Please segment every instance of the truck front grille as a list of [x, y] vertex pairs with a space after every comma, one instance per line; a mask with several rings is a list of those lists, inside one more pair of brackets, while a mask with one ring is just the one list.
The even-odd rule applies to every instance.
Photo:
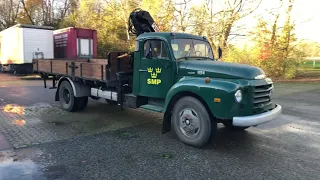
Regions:
[[254, 87], [253, 92], [253, 107], [256, 108], [261, 108], [271, 103], [271, 97], [270, 97], [272, 89], [273, 89], [273, 85], [271, 84], [266, 84], [268, 85], [256, 86]]

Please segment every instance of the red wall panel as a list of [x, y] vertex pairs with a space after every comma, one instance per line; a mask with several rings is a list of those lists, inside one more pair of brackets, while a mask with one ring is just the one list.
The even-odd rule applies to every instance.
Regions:
[[57, 30], [54, 31], [54, 57], [57, 58], [78, 59], [79, 59], [77, 52], [77, 40], [78, 38], [87, 39], [93, 39], [93, 58], [97, 57], [97, 30], [78, 28], [74, 28], [70, 27], [70, 28], [61, 29]]

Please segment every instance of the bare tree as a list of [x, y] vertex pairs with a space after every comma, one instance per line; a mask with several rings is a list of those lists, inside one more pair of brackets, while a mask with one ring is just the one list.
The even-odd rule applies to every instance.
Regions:
[[24, 11], [20, 14], [23, 17], [21, 18], [25, 18], [23, 23], [26, 23], [27, 19], [31, 24], [35, 25], [36, 23], [34, 16], [36, 10], [35, 10], [38, 6], [40, 4], [36, 4], [30, 3], [26, 0], [20, 0], [21, 3]]
[[[253, 13], [261, 4], [262, 0], [230, 0], [222, 1], [206, 0], [205, 5], [209, 15], [208, 20], [208, 30], [207, 34], [211, 42], [218, 41], [220, 46], [225, 47], [227, 46], [228, 39], [230, 35], [237, 36], [244, 36], [242, 33], [232, 32], [232, 28], [234, 28], [235, 22]], [[216, 10], [216, 7], [221, 7], [221, 10]], [[224, 2], [221, 4], [216, 4], [219, 2]]]
[[18, 15], [20, 7], [20, 5], [19, 0], [4, 0], [0, 1], [0, 30], [8, 28], [16, 23], [16, 22]]
[[176, 2], [174, 5], [174, 9], [175, 11], [178, 15], [177, 19], [178, 23], [178, 30], [184, 32], [186, 32], [188, 25], [188, 19], [187, 19], [189, 15], [188, 4], [189, 2], [190, 4], [191, 0], [183, 0], [180, 2]]
[[224, 47], [226, 47], [228, 38], [231, 33], [231, 30], [234, 25], [234, 23], [238, 20], [247, 16], [255, 11], [260, 5], [262, 1], [263, 0], [229, 0], [226, 2], [228, 8], [226, 9], [222, 12], [219, 14], [224, 18], [220, 18], [225, 22], [222, 22], [223, 26], [221, 30], [221, 32], [219, 40], [219, 44], [223, 46]]
[[71, 11], [71, 9], [75, 10], [78, 3], [78, 0], [20, 0], [23, 9], [20, 12], [19, 16], [21, 22], [23, 23], [27, 23], [41, 25], [46, 25], [55, 27], [59, 27], [59, 25], [62, 21]]
[[126, 31], [126, 36], [129, 44], [130, 36], [128, 29], [129, 29], [128, 24], [128, 20], [129, 14], [130, 14], [132, 10], [138, 6], [138, 2], [134, 0], [106, 0], [107, 6], [111, 8], [114, 12], [119, 12], [121, 13], [120, 18], [125, 27]]

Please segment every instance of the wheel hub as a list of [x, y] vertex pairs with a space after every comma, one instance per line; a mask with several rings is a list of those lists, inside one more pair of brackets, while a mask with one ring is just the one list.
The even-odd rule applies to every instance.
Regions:
[[66, 104], [68, 104], [70, 101], [70, 94], [68, 90], [66, 89], [64, 89], [63, 92], [63, 98]]
[[184, 134], [189, 137], [195, 137], [199, 132], [200, 127], [199, 124], [199, 119], [197, 113], [194, 109], [190, 108], [186, 108], [182, 110], [181, 109], [179, 116], [180, 114], [180, 129], [183, 133]]

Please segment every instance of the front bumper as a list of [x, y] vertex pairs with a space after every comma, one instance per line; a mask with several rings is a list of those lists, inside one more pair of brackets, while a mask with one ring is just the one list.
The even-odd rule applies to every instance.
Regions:
[[236, 117], [233, 118], [233, 126], [239, 126], [243, 127], [248, 126], [253, 126], [265, 123], [270, 121], [277, 117], [277, 116], [281, 114], [282, 110], [282, 108], [281, 106], [277, 104], [275, 108], [273, 110], [263, 113], [255, 115], [250, 116]]

